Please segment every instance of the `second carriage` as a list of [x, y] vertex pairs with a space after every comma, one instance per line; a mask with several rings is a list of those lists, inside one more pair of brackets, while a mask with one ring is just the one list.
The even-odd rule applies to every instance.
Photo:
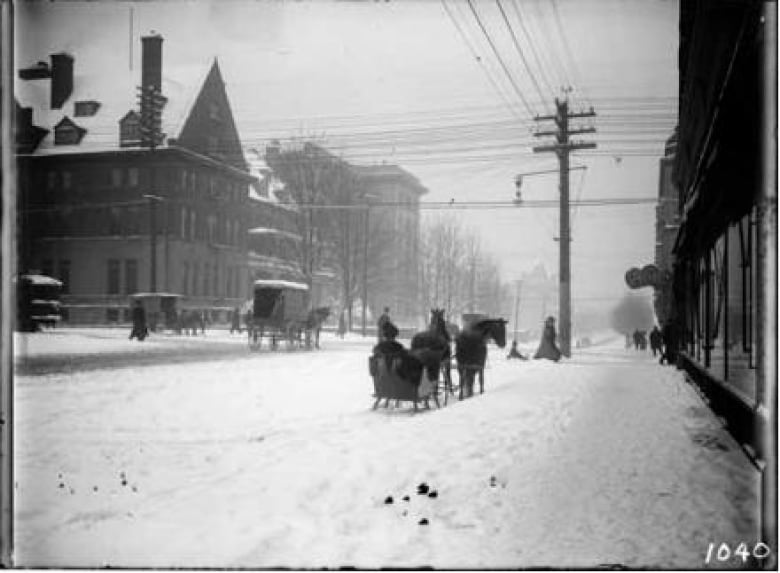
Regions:
[[260, 279], [254, 281], [251, 307], [247, 309], [246, 324], [250, 348], [259, 349], [265, 339], [269, 348], [277, 349], [281, 341], [288, 347], [318, 347], [320, 327], [330, 314], [329, 307], [310, 308], [310, 290], [308, 285], [292, 281]]

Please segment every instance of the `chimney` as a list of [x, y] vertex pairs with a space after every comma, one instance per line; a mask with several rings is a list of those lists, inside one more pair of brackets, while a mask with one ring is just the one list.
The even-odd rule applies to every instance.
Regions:
[[153, 87], [158, 93], [161, 92], [162, 72], [162, 45], [163, 37], [153, 32], [153, 35], [142, 37], [142, 75], [141, 82], [142, 88]]
[[50, 56], [51, 62], [51, 109], [61, 109], [63, 105], [71, 95], [73, 90], [73, 65], [74, 61], [73, 57], [68, 54], [64, 53], [53, 54]]

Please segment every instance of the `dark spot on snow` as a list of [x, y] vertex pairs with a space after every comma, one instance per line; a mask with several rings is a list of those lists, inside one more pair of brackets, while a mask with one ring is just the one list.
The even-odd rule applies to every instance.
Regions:
[[407, 495], [403, 497], [403, 501], [409, 502], [410, 501], [410, 497]]
[[417, 491], [418, 495], [423, 495], [427, 494], [430, 488], [429, 487], [425, 482], [423, 482], [418, 485]]
[[409, 512], [405, 510], [402, 512], [402, 516], [406, 516], [408, 513]]
[[137, 492], [138, 491], [136, 486], [132, 486], [132, 490], [133, 492]]
[[93, 491], [96, 492], [98, 491], [98, 486], [93, 486]]
[[426, 519], [428, 518], [424, 518], [419, 521], [419, 525], [428, 525], [429, 523], [430, 522]]
[[71, 487], [69, 491], [71, 495], [75, 493], [75, 490], [72, 488]]
[[394, 501], [392, 496], [388, 496], [384, 501], [385, 504], [393, 504]]
[[435, 489], [428, 494], [429, 499], [430, 498], [436, 498], [438, 497], [438, 493]]
[[122, 486], [127, 486], [127, 480], [123, 479], [121, 483]]

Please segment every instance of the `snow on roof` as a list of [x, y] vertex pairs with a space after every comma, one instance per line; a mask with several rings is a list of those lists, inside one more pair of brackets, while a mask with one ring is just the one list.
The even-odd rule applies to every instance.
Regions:
[[174, 293], [158, 292], [154, 293], [144, 292], [141, 292], [128, 295], [132, 298], [136, 298], [165, 297], [182, 297], [182, 295]]
[[254, 287], [285, 288], [297, 290], [303, 290], [308, 291], [309, 289], [308, 285], [290, 281], [267, 279], [259, 279], [254, 281]]
[[[139, 148], [120, 148], [119, 122], [130, 110], [139, 111], [138, 91], [141, 81], [140, 67], [122, 74], [120, 70], [93, 72], [84, 74], [74, 73], [72, 93], [60, 109], [50, 109], [50, 79], [15, 80], [15, 96], [20, 106], [33, 108], [33, 124], [49, 131], [33, 153], [37, 155], [53, 155], [105, 151], [114, 151]], [[211, 68], [218, 65], [215, 61], [206, 66], [181, 66], [174, 68], [163, 68], [162, 93], [168, 100], [162, 111], [162, 130], [168, 138], [176, 138], [182, 128]], [[86, 131], [79, 144], [67, 145], [54, 145], [54, 127], [66, 116]], [[75, 116], [75, 103], [80, 101], [96, 101], [101, 105], [93, 116]], [[76, 54], [74, 65], [74, 72], [78, 69], [79, 61]]]
[[29, 274], [25, 275], [21, 275], [21, 279], [26, 281], [34, 285], [43, 285], [58, 286], [62, 286], [62, 282], [54, 278], [45, 275], [37, 274]]
[[290, 239], [297, 241], [301, 241], [302, 239], [300, 235], [282, 230], [262, 227], [257, 227], [248, 230], [248, 233], [254, 235], [273, 235]]

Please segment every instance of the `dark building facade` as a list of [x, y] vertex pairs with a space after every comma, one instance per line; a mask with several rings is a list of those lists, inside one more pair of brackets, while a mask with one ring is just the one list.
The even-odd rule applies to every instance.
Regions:
[[[127, 320], [128, 295], [139, 292], [166, 292], [180, 294], [183, 307], [226, 311], [248, 298], [249, 278], [247, 267], [248, 188], [253, 179], [246, 166], [217, 60], [202, 78], [170, 77], [164, 72], [161, 36], [144, 37], [141, 78], [113, 73], [77, 74], [78, 59], [70, 54], [51, 55], [51, 65], [40, 63], [20, 71], [16, 89], [19, 208], [19, 270], [37, 270], [63, 280], [65, 319], [78, 324]], [[161, 109], [160, 126], [163, 135], [153, 149], [144, 145], [143, 103], [139, 105], [137, 83], [144, 89], [150, 86], [167, 99]]]
[[710, 406], [726, 420], [727, 428], [755, 459], [768, 462], [760, 465], [763, 492], [760, 539], [771, 547], [772, 562], [762, 563], [761, 568], [776, 568], [777, 416], [777, 3], [752, 0], [709, 1], [683, 0], [680, 4], [680, 46], [679, 50], [680, 94], [679, 135], [673, 175], [679, 191], [680, 229], [674, 246], [674, 317], [681, 331], [683, 351], [680, 363], [708, 397]]

